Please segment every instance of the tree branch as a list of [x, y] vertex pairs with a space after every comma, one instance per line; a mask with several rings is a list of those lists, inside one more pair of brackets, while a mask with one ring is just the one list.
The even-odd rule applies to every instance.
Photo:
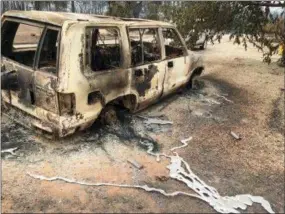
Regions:
[[249, 5], [263, 6], [268, 7], [285, 7], [285, 3], [279, 3], [275, 4], [277, 3], [265, 2], [249, 2]]

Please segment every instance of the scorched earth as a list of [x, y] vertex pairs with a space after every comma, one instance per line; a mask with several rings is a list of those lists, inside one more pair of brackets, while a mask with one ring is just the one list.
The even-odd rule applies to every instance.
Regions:
[[[164, 153], [168, 155], [176, 155], [169, 149], [182, 145], [180, 140], [192, 138], [187, 146], [175, 150], [189, 165], [193, 172], [208, 185], [215, 188], [221, 196], [233, 196], [243, 194], [250, 194], [254, 196], [261, 196], [269, 202], [274, 212], [284, 212], [284, 143], [282, 135], [284, 131], [284, 70], [273, 63], [269, 65], [262, 63], [262, 54], [250, 46], [246, 52], [241, 46], [234, 45], [225, 37], [220, 44], [208, 45], [207, 50], [196, 52], [203, 55], [206, 67], [197, 88], [191, 91], [186, 89], [169, 97], [139, 113], [132, 115], [119, 111], [119, 119], [110, 126], [96, 124], [90, 129], [61, 140], [48, 140], [12, 122], [3, 115], [1, 119], [2, 153], [2, 212], [136, 212], [216, 212], [209, 204], [200, 199], [183, 195], [167, 197], [157, 192], [148, 192], [142, 189], [105, 186], [87, 186], [82, 184], [70, 183], [60, 180], [50, 181], [37, 179], [36, 174], [47, 178], [61, 177], [87, 183], [108, 183], [134, 185], [144, 185], [169, 192], [182, 191], [192, 194], [196, 194], [183, 183], [171, 178], [167, 167], [170, 163], [169, 159], [162, 156], [158, 162], [155, 157], [147, 153], [148, 148], [147, 143], [152, 144], [154, 153]], [[242, 212], [266, 212], [259, 204], [255, 203]], [[236, 133], [241, 139], [237, 141], [230, 133]], [[129, 161], [143, 165], [140, 169]], [[3, 152], [10, 148], [13, 152]]]

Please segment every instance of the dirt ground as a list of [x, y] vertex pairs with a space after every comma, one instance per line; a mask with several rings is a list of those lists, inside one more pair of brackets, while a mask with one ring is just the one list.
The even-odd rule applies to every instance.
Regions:
[[[94, 126], [88, 130], [59, 141], [52, 141], [38, 136], [2, 116], [1, 125], [2, 149], [18, 147], [14, 155], [2, 153], [2, 212], [23, 212], [27, 213], [42, 212], [52, 213], [91, 212], [157, 212], [202, 213], [216, 212], [203, 201], [185, 196], [169, 197], [136, 189], [124, 189], [116, 187], [91, 187], [59, 181], [48, 181], [33, 179], [27, 172], [47, 176], [59, 176], [89, 182], [105, 182], [123, 184], [146, 184], [153, 187], [161, 188], [169, 192], [178, 190], [191, 192], [185, 185], [169, 178], [167, 166], [169, 162], [166, 158], [157, 163], [154, 157], [147, 154], [145, 149], [138, 143], [140, 139], [132, 130], [147, 132], [156, 142], [156, 151], [168, 153], [172, 147], [179, 146], [182, 139], [193, 137], [188, 146], [178, 151], [179, 155], [187, 161], [194, 172], [208, 184], [216, 188], [221, 195], [251, 194], [263, 197], [270, 202], [274, 211], [278, 213], [284, 212], [284, 105], [284, 91], [280, 90], [284, 85], [284, 70], [273, 63], [269, 65], [262, 63], [262, 54], [251, 47], [245, 52], [242, 46], [233, 45], [226, 36], [220, 44], [208, 45], [207, 50], [195, 52], [204, 56], [206, 69], [202, 76], [198, 90], [185, 90], [166, 99], [135, 115], [127, 115], [125, 119], [112, 126]], [[160, 127], [146, 126], [138, 115], [159, 117], [161, 113], [163, 117], [174, 123]], [[265, 212], [260, 206], [254, 205], [244, 212]], [[138, 169], [128, 163], [128, 159], [135, 160], [145, 167]], [[241, 136], [241, 140], [236, 140], [229, 134], [233, 131]]]

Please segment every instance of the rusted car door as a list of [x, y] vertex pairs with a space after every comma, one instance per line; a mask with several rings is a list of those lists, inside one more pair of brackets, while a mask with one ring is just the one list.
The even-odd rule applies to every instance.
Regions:
[[87, 94], [87, 105], [86, 110], [93, 110], [104, 105], [120, 96], [126, 94], [129, 82], [129, 75], [124, 63], [124, 47], [125, 47], [123, 38], [125, 38], [124, 33], [121, 26], [112, 24], [101, 23], [102, 24], [89, 24], [86, 28], [85, 37], [85, 67], [84, 74], [88, 81], [89, 86], [86, 92]]
[[[5, 85], [2, 92], [4, 96], [7, 95], [11, 104], [16, 103], [20, 103], [28, 107], [32, 107], [35, 103], [34, 78], [35, 72], [34, 68], [38, 45], [40, 44], [40, 39], [44, 28], [44, 24], [38, 24], [26, 21], [21, 21], [16, 19], [8, 18], [3, 20], [2, 25], [1, 39], [1, 43], [2, 63], [1, 72], [6, 72], [6, 76], [10, 76], [6, 82], [4, 77], [0, 79]], [[12, 77], [13, 81], [17, 86], [11, 88], [9, 84]]]
[[58, 99], [56, 89], [57, 82], [58, 78], [57, 76], [58, 64], [58, 60], [59, 56], [58, 55], [60, 40], [60, 29], [56, 27], [46, 26], [44, 30], [40, 44], [38, 50], [38, 54], [36, 58], [35, 73], [34, 79], [35, 97], [35, 105], [44, 109], [50, 111], [54, 113], [58, 113]]
[[164, 89], [163, 91], [164, 95], [171, 93], [187, 81], [187, 76], [189, 73], [190, 62], [187, 51], [185, 45], [177, 31], [173, 28], [162, 28], [163, 41], [164, 45], [165, 52], [166, 70], [166, 75], [164, 83]]
[[[1, 40], [2, 64], [2, 71], [15, 74], [17, 84], [17, 88], [10, 90], [9, 83], [3, 91], [3, 95], [9, 98], [10, 103], [20, 108], [23, 106], [33, 109], [37, 106], [52, 112], [56, 113], [58, 112], [57, 103], [57, 96], [53, 87], [56, 83], [57, 78], [55, 72], [57, 67], [50, 65], [56, 63], [56, 50], [52, 44], [53, 36], [49, 32], [54, 28], [48, 27], [42, 23], [36, 23], [28, 21], [9, 18], [3, 20], [2, 36]], [[44, 62], [48, 62], [52, 64], [47, 66]], [[54, 59], [52, 63], [52, 57]], [[47, 40], [49, 41], [47, 45]]]
[[140, 27], [142, 28], [134, 27], [128, 29], [129, 42], [131, 57], [132, 88], [137, 92], [138, 96], [139, 109], [146, 107], [150, 103], [154, 101], [161, 96], [163, 88], [163, 84], [165, 72], [165, 63], [162, 59], [161, 37], [160, 36], [158, 27]]

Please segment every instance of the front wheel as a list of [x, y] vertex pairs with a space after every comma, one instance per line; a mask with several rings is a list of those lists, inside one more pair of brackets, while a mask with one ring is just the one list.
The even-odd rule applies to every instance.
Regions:
[[200, 80], [200, 75], [194, 75], [191, 79], [189, 83], [189, 88], [193, 90], [198, 90], [204, 87], [204, 82]]
[[202, 50], [206, 49], [207, 45], [207, 41], [204, 41], [203, 45], [200, 46], [200, 50]]

